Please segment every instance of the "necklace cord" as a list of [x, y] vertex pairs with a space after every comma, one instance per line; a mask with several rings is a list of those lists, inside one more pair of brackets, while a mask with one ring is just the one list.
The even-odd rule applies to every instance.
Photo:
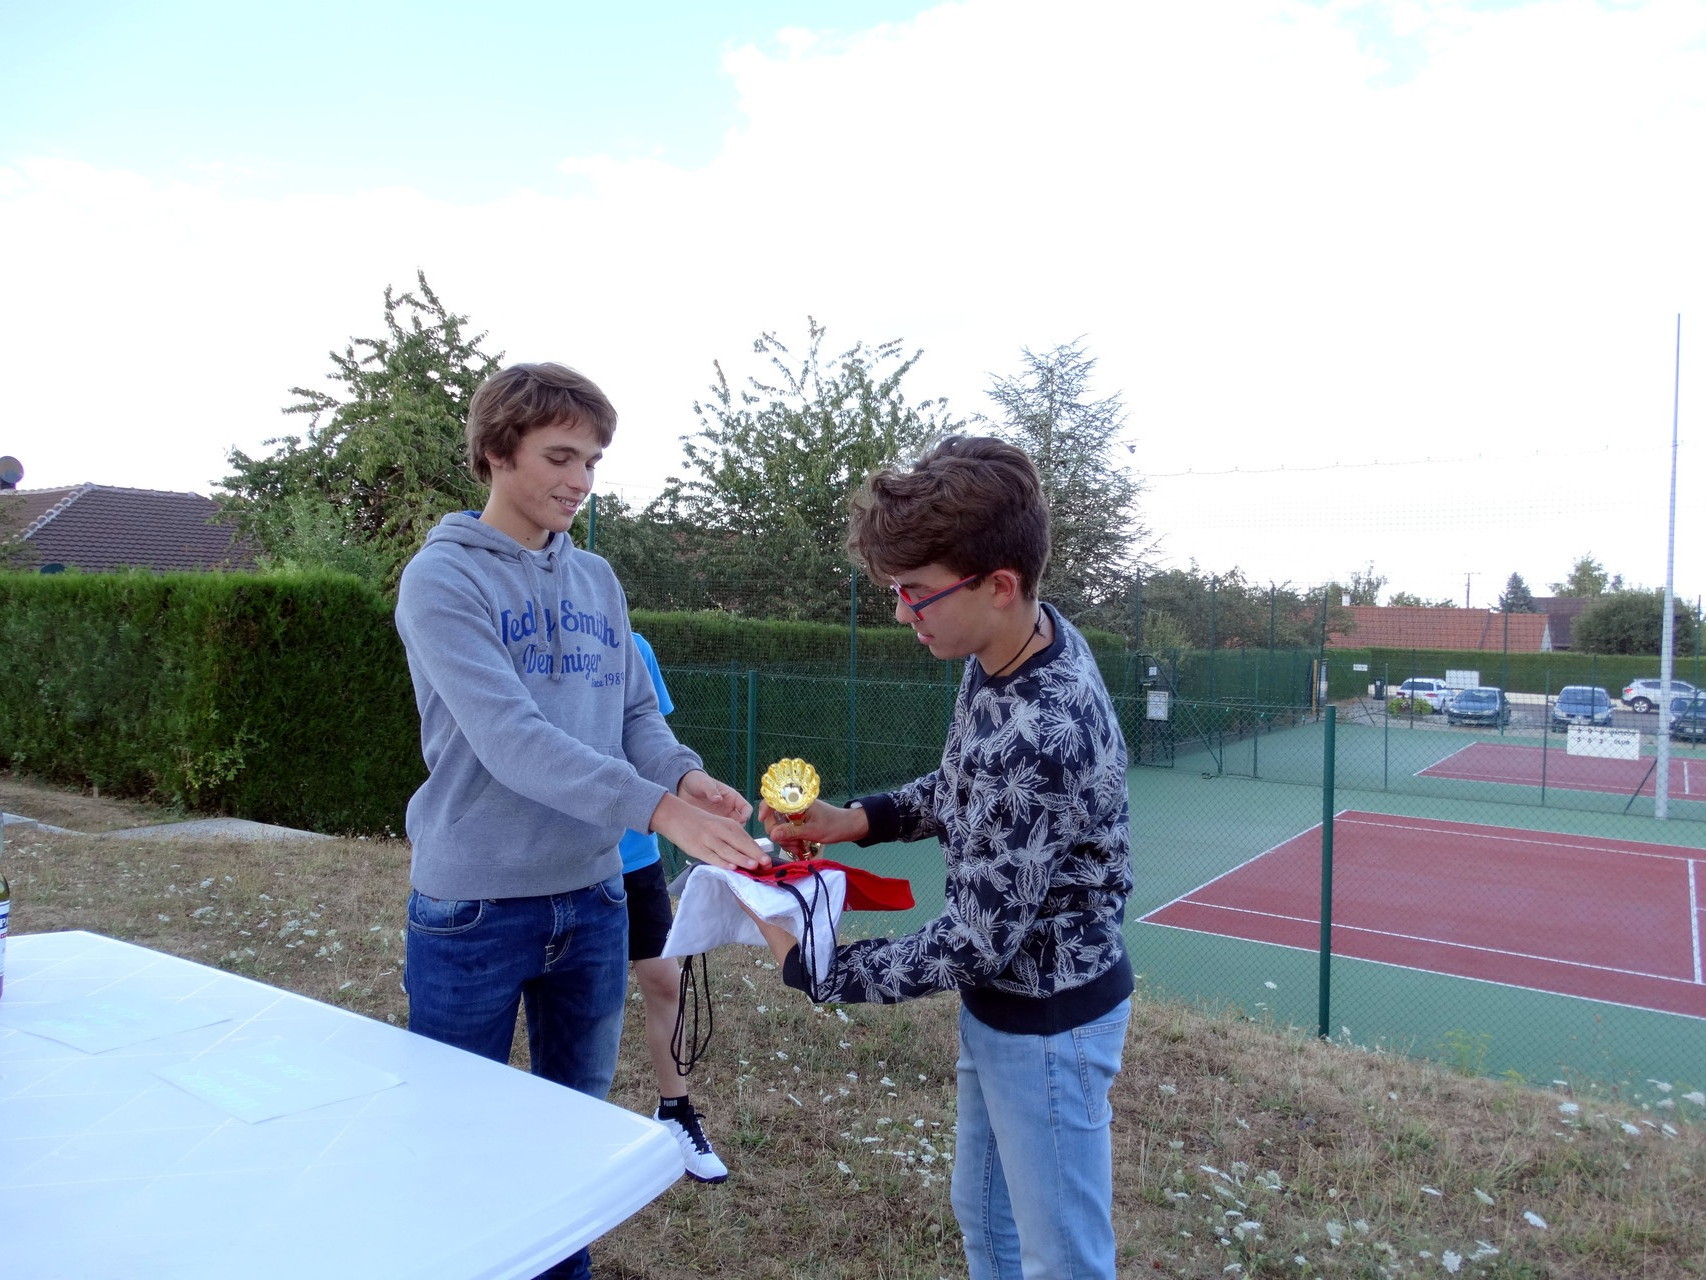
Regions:
[[1025, 639], [1017, 653], [1002, 666], [991, 673], [991, 679], [1000, 676], [1019, 661], [1033, 640], [1041, 635], [1041, 625], [1043, 617], [1043, 607], [1039, 604], [1035, 621], [1032, 629]]

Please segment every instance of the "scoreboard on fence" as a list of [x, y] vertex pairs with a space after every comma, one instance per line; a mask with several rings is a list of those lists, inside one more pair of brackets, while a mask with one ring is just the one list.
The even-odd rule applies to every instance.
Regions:
[[1581, 756], [1635, 760], [1640, 758], [1640, 732], [1636, 729], [1628, 729], [1572, 723], [1568, 728], [1567, 754], [1574, 756]]

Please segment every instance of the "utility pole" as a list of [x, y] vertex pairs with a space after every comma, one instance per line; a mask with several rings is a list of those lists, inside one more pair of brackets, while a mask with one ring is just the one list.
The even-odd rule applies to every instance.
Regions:
[[1465, 580], [1465, 602], [1464, 606], [1466, 610], [1471, 607], [1470, 600], [1470, 586], [1472, 577], [1477, 575], [1475, 571], [1466, 571]]

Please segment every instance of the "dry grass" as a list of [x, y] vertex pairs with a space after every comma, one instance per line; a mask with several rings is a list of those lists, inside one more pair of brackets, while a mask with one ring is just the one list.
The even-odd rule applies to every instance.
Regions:
[[[1137, 1005], [1114, 1101], [1121, 1276], [1299, 1276], [1706, 1277], [1706, 1097], [1658, 1081], [1647, 1105], [1607, 1103], [1474, 1078], [1241, 1020], [1146, 1001]], [[943, 998], [890, 1008], [817, 1008], [781, 987], [766, 954], [730, 948], [712, 957], [717, 1036], [693, 1090], [734, 1176], [723, 1186], [678, 1185], [594, 1248], [603, 1280], [666, 1280], [707, 1275], [925, 1280], [965, 1274], [947, 1192], [953, 1147], [954, 1000]], [[13, 831], [5, 852], [17, 932], [85, 928], [216, 965], [401, 1025], [406, 1013], [398, 982], [407, 851], [389, 842], [125, 841]], [[636, 1005], [612, 1101], [648, 1112], [655, 1095], [639, 1041]], [[4, 807], [32, 815], [69, 798], [10, 780]], [[103, 823], [164, 820], [129, 806], [104, 810]]]

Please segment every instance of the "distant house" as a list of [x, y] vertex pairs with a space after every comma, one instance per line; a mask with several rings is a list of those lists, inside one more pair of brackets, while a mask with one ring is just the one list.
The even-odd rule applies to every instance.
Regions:
[[51, 572], [58, 568], [95, 572], [138, 567], [152, 571], [239, 570], [256, 568], [255, 550], [238, 537], [233, 526], [220, 522], [217, 505], [209, 498], [198, 494], [126, 488], [89, 483], [64, 488], [0, 491], [0, 536], [17, 536], [26, 550], [30, 568]]
[[1567, 650], [1573, 647], [1572, 635], [1574, 622], [1589, 607], [1600, 601], [1590, 597], [1555, 597], [1535, 597], [1534, 605], [1547, 616], [1554, 649]]
[[1327, 647], [1343, 649], [1375, 648], [1498, 651], [1523, 652], [1546, 652], [1555, 648], [1550, 632], [1548, 614], [1501, 613], [1494, 610], [1422, 607], [1348, 606], [1345, 611], [1354, 622], [1355, 628], [1329, 638]]

